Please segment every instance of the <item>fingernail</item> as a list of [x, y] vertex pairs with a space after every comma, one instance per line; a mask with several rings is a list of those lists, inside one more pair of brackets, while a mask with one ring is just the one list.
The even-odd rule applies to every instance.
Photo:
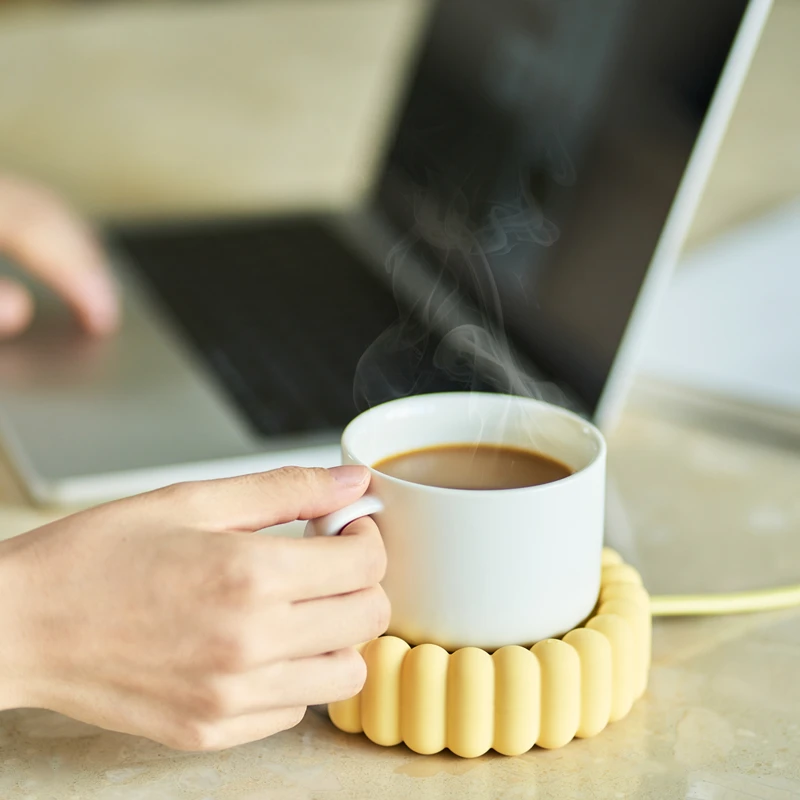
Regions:
[[103, 275], [92, 275], [86, 278], [84, 286], [84, 293], [90, 304], [85, 312], [88, 323], [93, 332], [100, 334], [109, 333], [116, 327], [119, 313], [119, 305], [117, 295], [113, 284]]
[[369, 473], [365, 467], [357, 465], [344, 465], [329, 469], [329, 471], [336, 481], [346, 486], [351, 487], [361, 485], [367, 481]]
[[30, 296], [21, 286], [15, 283], [0, 280], [0, 337], [12, 336], [22, 331], [30, 322], [33, 312], [33, 307]]

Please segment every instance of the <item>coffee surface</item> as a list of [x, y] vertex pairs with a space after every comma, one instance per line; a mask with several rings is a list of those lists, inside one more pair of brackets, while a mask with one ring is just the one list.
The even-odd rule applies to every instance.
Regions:
[[569, 476], [573, 470], [556, 460], [531, 450], [498, 445], [453, 444], [429, 447], [400, 453], [381, 460], [374, 465], [374, 469], [392, 477], [423, 485], [445, 488], [479, 490], [513, 489], [549, 483]]

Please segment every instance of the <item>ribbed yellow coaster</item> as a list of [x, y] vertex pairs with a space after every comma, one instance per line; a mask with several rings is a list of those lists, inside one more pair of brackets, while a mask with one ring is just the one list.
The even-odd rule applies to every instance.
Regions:
[[534, 747], [559, 748], [576, 737], [585, 738], [598, 734], [610, 723], [624, 718], [647, 686], [651, 651], [651, 623], [650, 600], [637, 571], [625, 563], [616, 552], [606, 549], [603, 554], [601, 590], [597, 606], [585, 624], [560, 638], [541, 641], [529, 649], [512, 644], [492, 653], [470, 646], [451, 653], [434, 644], [412, 646], [397, 637], [385, 636], [367, 643], [362, 650], [368, 668], [364, 689], [355, 698], [329, 706], [330, 721], [343, 732], [363, 733], [377, 745], [393, 746], [403, 742], [416, 753], [431, 754], [447, 749], [464, 758], [478, 757], [491, 749], [506, 755], [518, 755]]

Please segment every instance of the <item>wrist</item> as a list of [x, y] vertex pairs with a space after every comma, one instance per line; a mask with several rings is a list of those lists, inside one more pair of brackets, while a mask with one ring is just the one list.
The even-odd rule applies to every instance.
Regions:
[[41, 684], [37, 660], [36, 631], [39, 626], [35, 623], [36, 615], [37, 593], [33, 591], [33, 577], [31, 573], [30, 540], [29, 534], [0, 542], [0, 710], [15, 708], [40, 706], [42, 698], [37, 688]]

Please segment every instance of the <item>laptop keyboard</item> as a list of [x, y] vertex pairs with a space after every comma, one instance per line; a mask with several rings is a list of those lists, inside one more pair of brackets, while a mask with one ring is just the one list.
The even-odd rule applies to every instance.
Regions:
[[389, 348], [373, 350], [361, 368], [354, 400], [355, 370], [364, 353], [401, 316], [390, 289], [328, 229], [313, 220], [210, 223], [190, 228], [128, 230], [113, 237], [151, 293], [182, 332], [258, 434], [270, 436], [339, 429], [366, 406], [405, 394], [465, 388], [432, 366], [436, 341], [412, 337], [407, 344], [393, 336]]

